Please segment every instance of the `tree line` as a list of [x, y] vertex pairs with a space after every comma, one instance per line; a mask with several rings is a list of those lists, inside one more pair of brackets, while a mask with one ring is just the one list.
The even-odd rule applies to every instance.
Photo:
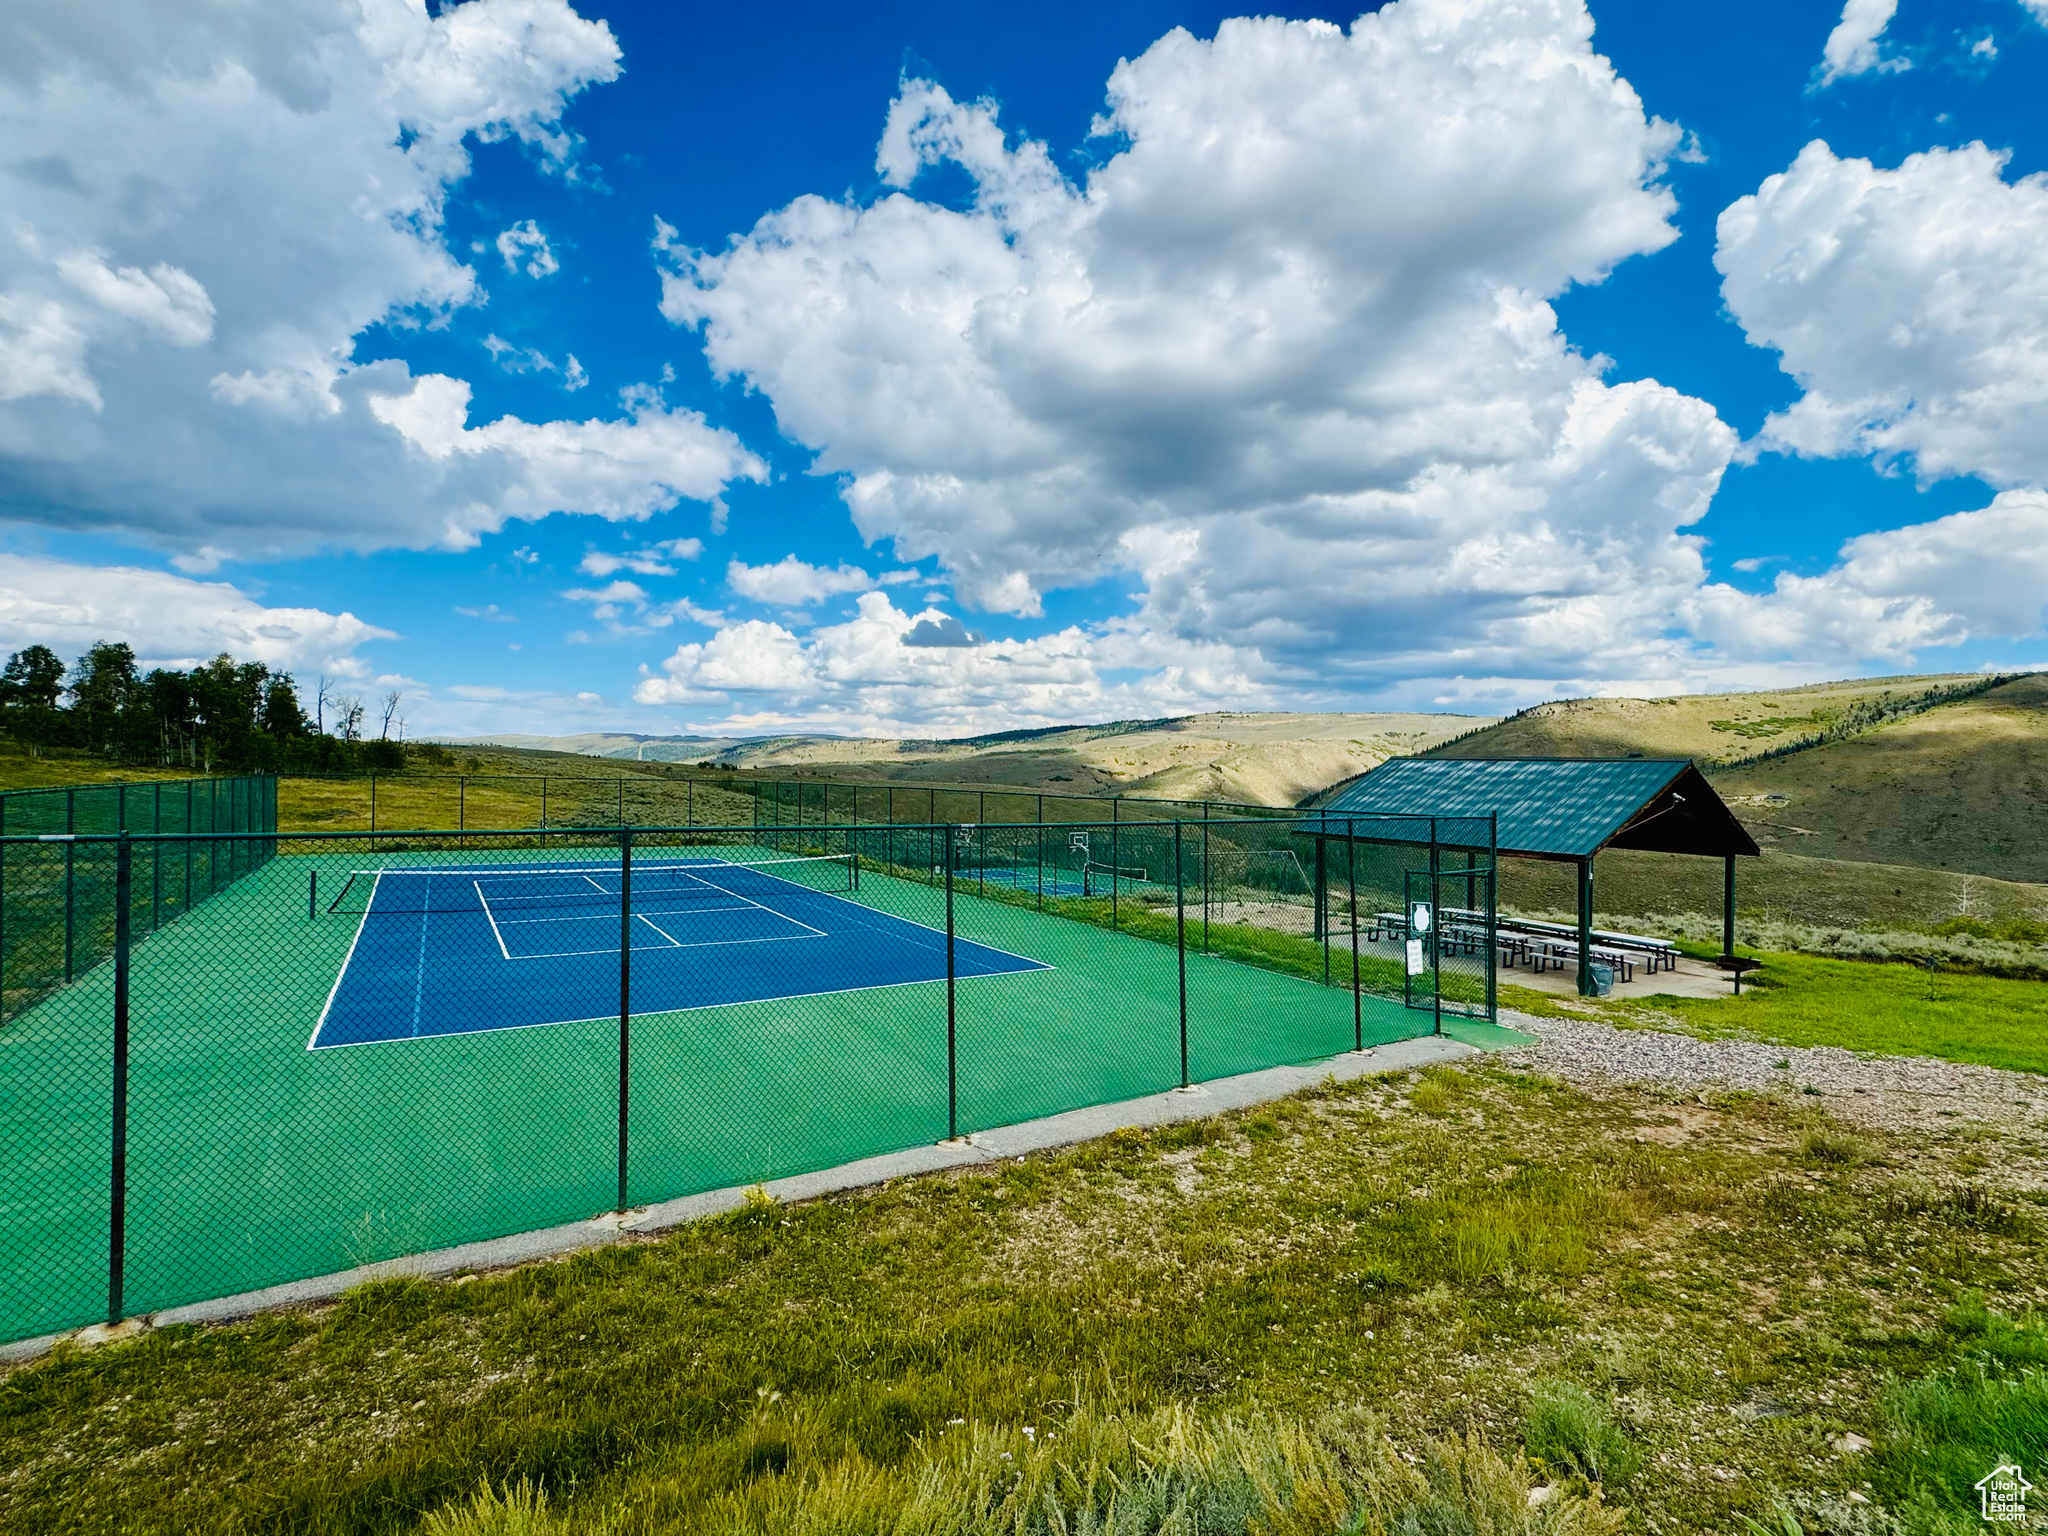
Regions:
[[309, 716], [292, 674], [222, 654], [192, 669], [142, 668], [128, 643], [99, 641], [69, 667], [48, 646], [37, 644], [12, 653], [0, 673], [0, 733], [34, 755], [55, 747], [78, 749], [125, 763], [189, 767], [197, 771], [397, 771], [404, 766], [399, 692], [385, 693], [375, 720], [360, 696], [340, 691], [324, 677], [317, 683]]

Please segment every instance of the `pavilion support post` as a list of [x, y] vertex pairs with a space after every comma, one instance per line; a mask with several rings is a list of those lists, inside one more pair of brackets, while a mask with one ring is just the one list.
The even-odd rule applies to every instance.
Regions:
[[1723, 956], [1734, 956], [1736, 900], [1736, 857], [1732, 854], [1724, 856]]
[[1594, 996], [1595, 992], [1592, 971], [1591, 941], [1593, 898], [1593, 864], [1590, 856], [1578, 861], [1578, 993], [1582, 996]]

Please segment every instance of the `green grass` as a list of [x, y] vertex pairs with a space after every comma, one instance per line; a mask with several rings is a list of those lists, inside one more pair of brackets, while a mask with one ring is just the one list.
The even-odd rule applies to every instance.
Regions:
[[1829, 1046], [1893, 1055], [1918, 1055], [2021, 1071], [2048, 1073], [2048, 982], [1936, 972], [1904, 965], [1835, 960], [1799, 955], [1767, 954], [1760, 969], [1745, 979], [1743, 995], [1698, 1000], [1659, 995], [1560, 1002], [1550, 995], [1507, 985], [1501, 987], [1501, 1006], [1545, 1016], [1591, 1013], [1615, 1022], [1680, 1028], [1707, 1038], [1743, 1037], [1800, 1047]]
[[1530, 1456], [1545, 1467], [1615, 1491], [1624, 1490], [1640, 1471], [1643, 1455], [1617, 1421], [1611, 1407], [1580, 1382], [1552, 1378], [1536, 1382], [1526, 1416], [1524, 1439]]
[[[1686, 1106], [1682, 1144], [1644, 1138], [1673, 1121], [1672, 1105], [1633, 1089], [1592, 1095], [1484, 1067], [1432, 1078], [1436, 1109], [1414, 1107], [1419, 1075], [1329, 1087], [1256, 1110], [793, 1208], [766, 1201], [665, 1238], [454, 1283], [385, 1282], [323, 1308], [59, 1354], [0, 1379], [0, 1530], [100, 1533], [666, 1533], [1146, 1531], [1250, 1532], [1604, 1532], [1618, 1527], [1715, 1531], [1795, 1497], [1805, 1509], [1869, 1486], [1890, 1509], [2031, 1416], [2015, 1394], [1968, 1396], [1973, 1362], [2004, 1347], [1992, 1377], [2017, 1382], [2040, 1346], [2016, 1318], [2042, 1300], [2039, 1216], [2031, 1202], [1924, 1182], [1935, 1166], [1924, 1140], [1880, 1143], [1871, 1162], [1805, 1171], [1798, 1109], [1747, 1096]], [[1850, 1430], [1878, 1442], [1863, 1459], [1828, 1449]], [[1948, 1400], [1900, 1395], [1914, 1381], [1949, 1382]], [[1762, 1396], [1789, 1407], [1770, 1419], [1732, 1411]], [[1542, 1482], [1561, 1490], [1532, 1510], [1527, 1490]]]

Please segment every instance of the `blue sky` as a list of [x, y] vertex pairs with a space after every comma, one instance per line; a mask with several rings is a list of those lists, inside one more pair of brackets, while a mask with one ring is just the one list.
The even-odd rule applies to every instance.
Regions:
[[921, 735], [1215, 708], [1503, 709], [1562, 694], [1683, 691], [2040, 661], [2048, 560], [2048, 0], [1591, 6], [1560, 0], [1420, 0], [1235, 21], [1229, 8], [1158, 4], [781, 6], [297, 0], [265, 8], [99, 1], [0, 23], [0, 199], [0, 647], [120, 638], [167, 662], [231, 649], [362, 694], [399, 689], [411, 732], [824, 730]]

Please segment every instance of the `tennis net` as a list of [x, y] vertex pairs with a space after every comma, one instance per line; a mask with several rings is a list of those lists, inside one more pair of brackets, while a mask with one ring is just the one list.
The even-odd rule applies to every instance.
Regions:
[[[581, 862], [563, 867], [492, 864], [360, 868], [329, 879], [333, 894], [320, 890], [317, 874], [309, 877], [314, 908], [331, 915], [384, 915], [549, 909], [580, 911], [616, 910], [621, 901], [622, 871], [619, 862]], [[776, 893], [794, 889], [831, 894], [852, 892], [858, 885], [857, 861], [850, 853], [749, 860], [634, 861], [631, 870], [631, 900], [633, 908], [731, 905], [736, 901], [772, 902]]]

